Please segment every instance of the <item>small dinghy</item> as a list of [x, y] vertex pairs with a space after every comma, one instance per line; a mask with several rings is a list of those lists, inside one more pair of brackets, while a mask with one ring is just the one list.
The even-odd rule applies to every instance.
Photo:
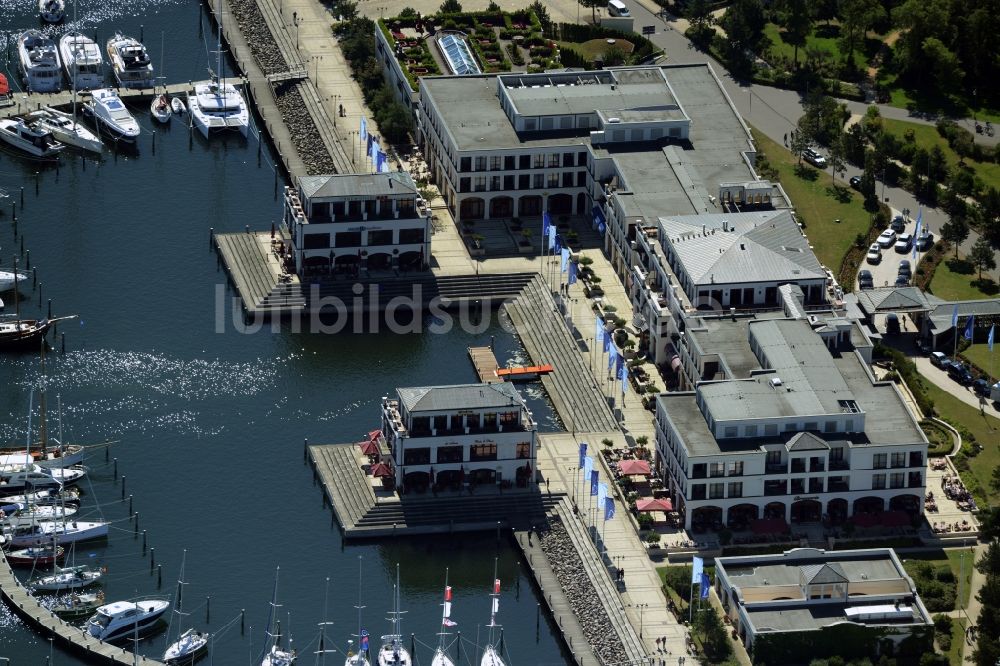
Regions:
[[166, 95], [162, 94], [153, 99], [150, 106], [150, 110], [153, 117], [160, 123], [168, 123], [171, 117], [171, 108]]
[[84, 618], [91, 616], [104, 602], [104, 595], [103, 591], [97, 591], [92, 593], [76, 594], [71, 595], [66, 599], [55, 604], [50, 608], [51, 612], [63, 620], [72, 620]]
[[186, 111], [186, 107], [182, 99], [178, 97], [173, 97], [170, 103], [172, 111], [177, 114], [184, 114]]

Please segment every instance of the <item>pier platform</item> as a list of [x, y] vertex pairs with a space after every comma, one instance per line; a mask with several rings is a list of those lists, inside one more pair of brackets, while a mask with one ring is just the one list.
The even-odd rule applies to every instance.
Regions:
[[137, 657], [130, 651], [92, 638], [82, 630], [63, 621], [40, 604], [18, 581], [8, 563], [5, 555], [0, 550], [0, 594], [13, 611], [27, 622], [32, 628], [53, 639], [62, 646], [74, 650], [85, 658], [98, 664], [120, 664], [124, 666], [139, 664], [146, 666], [161, 666], [161, 662], [141, 656]]
[[236, 232], [213, 235], [213, 241], [220, 260], [243, 303], [245, 312], [250, 316], [294, 314], [301, 312], [306, 306], [298, 276], [285, 273], [277, 256], [271, 249], [272, 239], [269, 232]]
[[546, 520], [547, 512], [564, 497], [563, 493], [541, 491], [537, 488], [501, 490], [478, 486], [473, 494], [466, 490], [402, 495], [382, 489], [381, 484], [366, 473], [368, 461], [355, 443], [350, 444], [308, 445], [306, 456], [314, 471], [314, 482], [320, 485], [333, 512], [333, 520], [339, 523], [345, 539], [373, 538], [391, 536], [487, 531], [512, 528], [525, 529]]
[[502, 383], [503, 380], [498, 376], [498, 362], [491, 347], [468, 347], [468, 355], [474, 366], [481, 383]]
[[[66, 111], [71, 107], [73, 100], [73, 93], [69, 90], [56, 93], [40, 93], [12, 92], [12, 104], [0, 108], [0, 118], [7, 118], [33, 111], [47, 106]], [[181, 82], [155, 88], [138, 89], [116, 88], [119, 95], [127, 105], [132, 106], [150, 102], [156, 96], [165, 92], [169, 96], [183, 97], [192, 92], [194, 85], [204, 82]], [[77, 103], [88, 101], [91, 96], [89, 91], [77, 91]], [[239, 89], [243, 86], [243, 81], [232, 79], [231, 83]]]

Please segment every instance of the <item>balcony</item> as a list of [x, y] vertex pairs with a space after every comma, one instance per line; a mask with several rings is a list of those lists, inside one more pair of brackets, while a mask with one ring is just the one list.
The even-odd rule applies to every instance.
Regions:
[[824, 484], [822, 479], [810, 479], [809, 486], [809, 494], [818, 494], [824, 492]]
[[809, 470], [811, 472], [825, 472], [825, 462], [821, 459], [814, 459], [810, 461]]
[[909, 459], [909, 467], [915, 467], [922, 468], [924, 465], [924, 460], [922, 454], [918, 453], [911, 453]]
[[848, 461], [843, 459], [837, 460], [832, 460], [832, 458], [829, 462], [829, 469], [832, 471], [845, 471], [850, 469], [850, 465]]
[[772, 464], [769, 463], [765, 465], [765, 474], [788, 474], [788, 467], [786, 463]]
[[828, 481], [828, 487], [827, 492], [848, 492], [850, 489], [850, 485], [848, 480], [836, 478], [830, 478]]
[[775, 496], [787, 494], [787, 484], [783, 481], [779, 482], [765, 481], [764, 488], [764, 496]]
[[791, 473], [805, 473], [806, 469], [805, 461], [800, 459], [791, 461]]

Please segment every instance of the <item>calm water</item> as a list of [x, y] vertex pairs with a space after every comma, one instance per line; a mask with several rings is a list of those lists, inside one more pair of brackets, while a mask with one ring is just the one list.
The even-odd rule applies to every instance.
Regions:
[[[327, 636], [340, 649], [355, 630], [361, 556], [364, 625], [376, 637], [385, 631], [395, 564], [401, 561], [405, 633], [434, 644], [446, 566], [455, 592], [455, 618], [468, 641], [488, 619], [488, 593], [497, 554], [504, 588], [500, 611], [513, 663], [566, 663], [544, 617], [536, 643], [534, 593], [511, 548], [490, 535], [344, 546], [301, 455], [304, 436], [315, 442], [353, 441], [377, 424], [379, 399], [397, 386], [475, 380], [464, 349], [495, 337], [500, 360], [519, 355], [517, 344], [496, 321], [486, 332], [398, 336], [383, 334], [312, 336], [307, 334], [215, 332], [215, 286], [225, 281], [208, 246], [209, 229], [265, 228], [280, 215], [268, 150], [258, 168], [256, 142], [233, 137], [208, 143], [194, 138], [175, 119], [173, 127], [157, 133], [155, 155], [151, 132], [143, 136], [137, 155], [105, 155], [101, 162], [67, 154], [59, 171], [0, 152], [0, 184], [16, 201], [25, 187], [25, 206], [18, 205], [18, 224], [43, 292], [25, 293], [27, 310], [37, 312], [52, 298], [54, 314], [79, 313], [81, 319], [66, 326], [67, 354], [48, 354], [50, 414], [59, 394], [67, 439], [85, 443], [117, 439], [111, 451], [163, 572], [162, 594], [172, 593], [183, 551], [187, 551], [185, 607], [193, 624], [216, 632], [246, 609], [247, 634], [241, 637], [238, 621], [220, 635], [209, 663], [246, 664], [260, 652], [275, 568], [281, 566], [279, 593], [284, 629], [289, 627], [304, 664], [312, 664], [318, 621], [333, 620]], [[140, 25], [157, 62], [161, 30], [167, 44], [164, 68], [171, 81], [204, 77], [211, 34], [198, 35], [199, 4], [166, 0], [81, 3], [84, 30], [105, 37], [117, 28], [138, 35]], [[111, 465], [100, 455], [89, 461], [92, 471], [82, 516], [116, 521], [107, 545], [80, 548], [77, 558], [109, 567], [108, 599], [157, 593], [157, 582], [132, 530]], [[31, 389], [40, 385], [37, 356], [0, 356], [0, 442], [24, 442]], [[49, 644], [2, 607], [0, 614], [0, 655], [17, 664], [43, 664], [49, 653]], [[0, 26], [12, 31], [36, 25], [34, 0], [0, 1]], [[21, 239], [14, 241], [9, 199], [0, 206], [0, 265], [9, 265]], [[557, 427], [538, 386], [528, 388], [529, 400], [543, 428]], [[166, 642], [162, 636], [142, 643], [141, 652], [159, 657]], [[80, 660], [56, 649], [54, 664], [78, 664]], [[427, 663], [431, 649], [417, 645], [417, 660]], [[153, 125], [142, 109], [136, 115], [148, 130]], [[205, 597], [211, 596], [211, 621], [205, 619]]]

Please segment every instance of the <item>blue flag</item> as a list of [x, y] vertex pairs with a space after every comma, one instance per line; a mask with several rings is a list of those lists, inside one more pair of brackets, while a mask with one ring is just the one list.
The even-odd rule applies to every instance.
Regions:
[[610, 339], [606, 337], [605, 342], [605, 348], [609, 351], [608, 364], [608, 370], [610, 371], [614, 368], [617, 373], [617, 370], [615, 358], [617, 354], [616, 348], [610, 345]]
[[966, 325], [963, 337], [967, 340], [972, 341], [973, 337], [974, 321], [974, 314], [970, 315]]
[[700, 582], [701, 584], [701, 593], [700, 598], [704, 599], [708, 598], [711, 586], [708, 574], [706, 573], [702, 573]]
[[592, 469], [590, 473], [590, 483], [591, 487], [590, 494], [595, 497], [598, 493], [599, 477], [599, 470]]
[[919, 236], [922, 226], [922, 205], [919, 209], [914, 232], [913, 237], [913, 241], [912, 258], [915, 259], [917, 255], [917, 245], [916, 240]]
[[373, 134], [368, 134], [366, 138], [366, 155], [370, 156], [372, 152], [372, 148], [374, 144]]
[[583, 468], [587, 450], [588, 446], [587, 443], [580, 442], [579, 447], [579, 463], [578, 467]]
[[615, 365], [615, 369], [616, 375], [621, 376], [624, 365], [624, 358], [616, 349]]
[[597, 229], [599, 233], [603, 236], [605, 234], [606, 228], [606, 223], [602, 221], [599, 224]]
[[606, 333], [603, 320], [599, 317], [596, 318], [595, 333], [595, 339], [597, 343], [603, 344], [606, 338]]
[[990, 352], [994, 351], [993, 350], [994, 345], [995, 323], [991, 327], [988, 337], [988, 347]]
[[593, 460], [590, 456], [585, 456], [583, 468], [584, 472], [583, 476], [584, 480], [589, 479], [590, 474], [593, 468]]
[[555, 253], [561, 253], [563, 245], [562, 242], [562, 236], [559, 234], [555, 234], [554, 244], [553, 251]]
[[367, 141], [368, 137], [366, 116], [362, 116], [360, 123], [360, 141]]
[[692, 585], [700, 583], [704, 564], [703, 558], [695, 556], [692, 560]]
[[615, 508], [614, 501], [612, 497], [608, 497], [605, 499], [604, 516], [604, 520], [606, 521], [614, 518], [615, 514]]
[[377, 172], [382, 172], [384, 167], [386, 163], [386, 157], [385, 153], [380, 150], [376, 150], [376, 159], [375, 164]]
[[548, 225], [548, 251], [553, 252], [557, 250], [557, 228], [553, 225]]
[[542, 217], [542, 234], [543, 238], [548, 238], [549, 233], [549, 229], [552, 227], [550, 214], [545, 210]]
[[369, 156], [372, 161], [373, 166], [376, 166], [377, 164], [379, 149], [379, 145], [377, 141], [373, 140], [369, 152]]
[[[606, 335], [604, 339], [604, 353], [611, 353], [614, 348], [613, 348], [610, 335]], [[609, 369], [611, 367], [609, 364]]]
[[627, 365], [620, 362], [618, 372], [618, 377], [621, 382], [621, 388], [623, 396], [626, 393], [628, 381], [627, 380]]
[[598, 508], [603, 507], [607, 498], [608, 486], [604, 483], [598, 483], [597, 499], [597, 504]]
[[957, 328], [958, 324], [958, 305], [956, 304], [953, 309], [952, 322], [952, 327]]
[[569, 271], [568, 284], [572, 285], [577, 282], [577, 264], [574, 262], [569, 262]]
[[570, 253], [569, 249], [564, 247], [565, 248], [561, 248], [561, 273], [566, 273], [567, 272], [570, 261], [569, 262]]

